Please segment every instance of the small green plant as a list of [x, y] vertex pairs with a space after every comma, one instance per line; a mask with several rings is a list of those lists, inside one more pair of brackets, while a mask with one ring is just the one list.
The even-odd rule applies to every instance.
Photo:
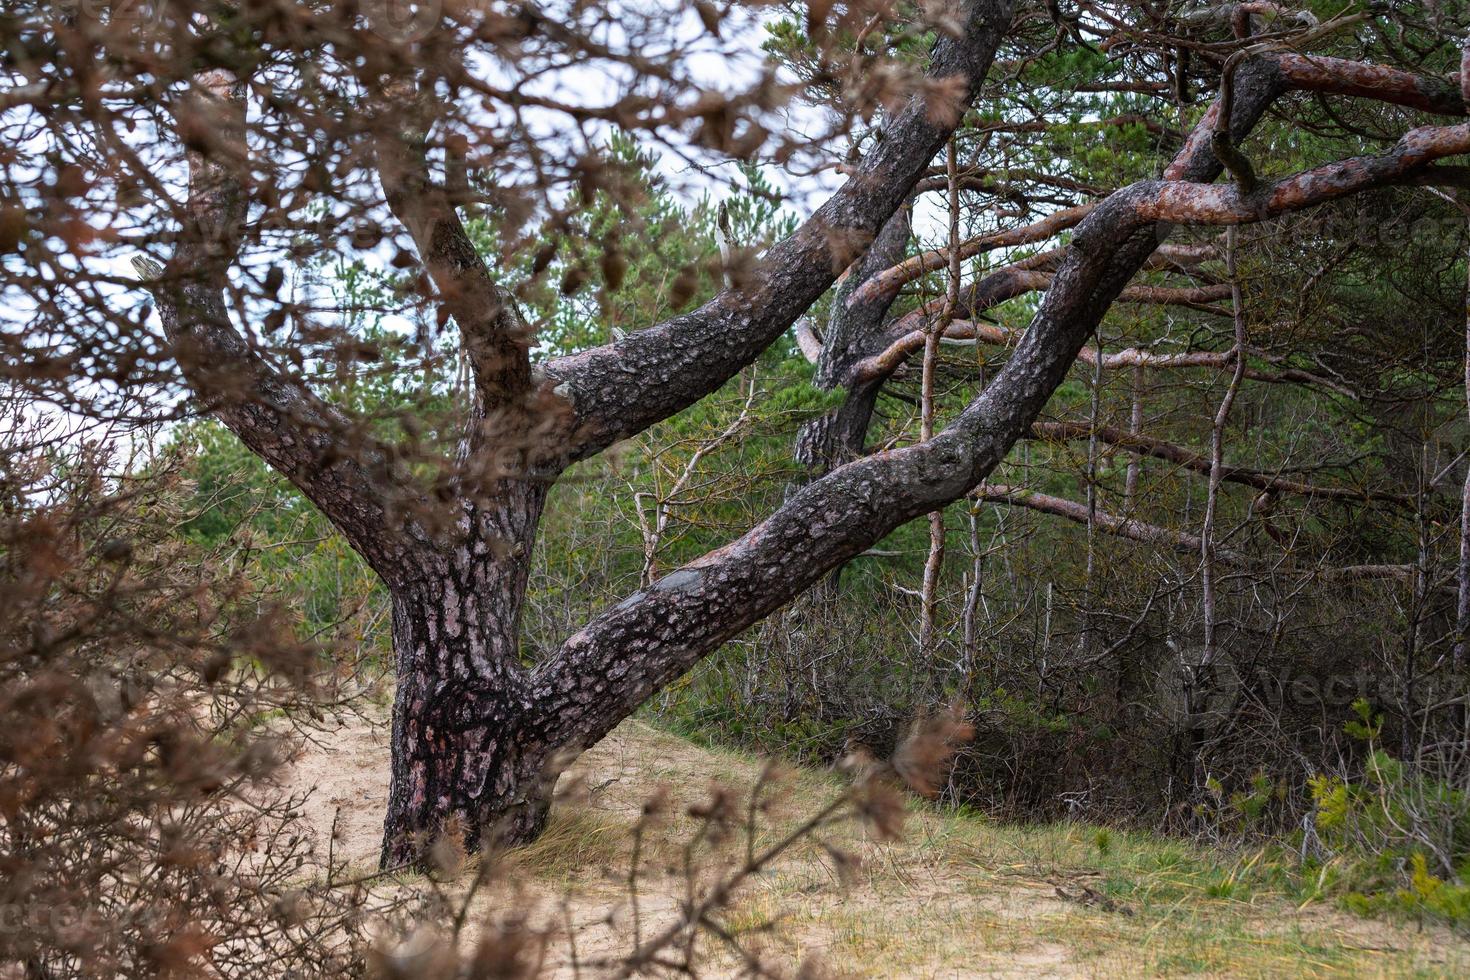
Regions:
[[1455, 768], [1427, 758], [1406, 761], [1394, 758], [1376, 744], [1384, 723], [1361, 698], [1351, 706], [1355, 717], [1344, 725], [1347, 734], [1365, 743], [1368, 751], [1358, 779], [1318, 774], [1308, 784], [1314, 807], [1314, 831], [1321, 845], [1339, 864], [1328, 884], [1324, 863], [1318, 891], [1338, 887], [1347, 906], [1362, 913], [1398, 912], [1419, 918], [1430, 917], [1457, 924], [1470, 924], [1470, 855], [1470, 791], [1451, 778]]
[[1208, 897], [1223, 899], [1230, 899], [1236, 897], [1240, 887], [1238, 882], [1233, 879], [1228, 878], [1220, 881], [1213, 882], [1206, 886], [1205, 893]]

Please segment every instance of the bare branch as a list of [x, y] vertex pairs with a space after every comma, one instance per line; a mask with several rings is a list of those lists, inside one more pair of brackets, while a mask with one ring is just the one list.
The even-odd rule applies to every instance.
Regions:
[[[1060, 517], [1082, 524], [1088, 524], [1089, 510], [1086, 504], [1010, 485], [985, 483], [970, 494], [975, 500], [1024, 508]], [[1106, 533], [1133, 541], [1165, 547], [1185, 553], [1198, 554], [1201, 548], [1201, 539], [1196, 535], [1105, 512], [1099, 509], [1094, 514], [1095, 526]], [[1228, 560], [1240, 559], [1233, 552], [1221, 550], [1216, 553]]]
[[[1212, 463], [1208, 457], [1177, 444], [1110, 426], [1092, 428], [1082, 423], [1054, 422], [1037, 422], [1031, 427], [1030, 438], [1058, 441], [1084, 439], [1094, 432], [1100, 441], [1133, 454], [1163, 460], [1199, 474], [1209, 475]], [[1220, 470], [1220, 479], [1273, 493], [1285, 493], [1323, 499], [1344, 500], [1378, 501], [1407, 506], [1411, 503], [1405, 495], [1348, 487], [1327, 487], [1291, 480], [1266, 472], [1225, 465]]]
[[[1026, 226], [976, 237], [963, 242], [959, 247], [959, 258], [964, 259], [998, 249], [1046, 241], [1060, 232], [1074, 227], [1091, 213], [1095, 205], [1087, 204], [1058, 211]], [[930, 272], [945, 268], [949, 262], [949, 249], [934, 249], [914, 257], [871, 279], [851, 297], [850, 302], [870, 302], [883, 295], [896, 296], [903, 286], [920, 278]]]
[[[1088, 507], [1083, 503], [1008, 485], [984, 484], [970, 494], [974, 499], [1032, 510], [1084, 524], [1088, 521]], [[1096, 518], [1098, 528], [1117, 537], [1163, 547], [1189, 554], [1198, 554], [1202, 546], [1200, 536], [1125, 517], [1098, 512]], [[1305, 570], [1307, 576], [1318, 581], [1341, 582], [1386, 579], [1407, 582], [1416, 571], [1414, 565], [1365, 564], [1346, 566], [1314, 566]], [[1231, 565], [1240, 566], [1249, 563], [1249, 557], [1240, 552], [1216, 547], [1214, 557]]]

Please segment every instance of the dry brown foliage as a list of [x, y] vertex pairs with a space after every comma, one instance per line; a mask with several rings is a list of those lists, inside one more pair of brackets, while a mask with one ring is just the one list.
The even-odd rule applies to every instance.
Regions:
[[126, 977], [247, 975], [353, 975], [365, 947], [363, 895], [304, 871], [312, 846], [300, 823], [299, 801], [272, 789], [271, 776], [289, 758], [292, 740], [326, 713], [353, 709], [329, 652], [297, 640], [283, 611], [251, 585], [243, 564], [191, 547], [171, 532], [185, 517], [177, 472], [165, 458], [120, 477], [117, 451], [86, 443], [70, 451], [28, 451], [44, 429], [12, 412], [0, 459], [0, 688], [0, 848], [0, 967], [31, 977]]

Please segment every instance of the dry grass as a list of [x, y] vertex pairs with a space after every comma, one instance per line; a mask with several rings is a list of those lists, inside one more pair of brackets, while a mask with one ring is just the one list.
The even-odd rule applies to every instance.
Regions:
[[627, 855], [628, 827], [623, 821], [589, 808], [568, 805], [555, 809], [544, 832], [534, 843], [511, 851], [502, 857], [502, 866], [506, 872], [547, 883], [575, 881], [592, 870], [612, 874]]
[[[793, 964], [816, 957], [838, 975], [870, 977], [1071, 976], [1470, 976], [1470, 946], [1444, 930], [1365, 920], [1314, 903], [1299, 908], [1257, 855], [1213, 854], [1172, 841], [1078, 824], [1006, 827], [972, 815], [944, 813], [915, 800], [901, 841], [880, 842], [858, 824], [842, 825], [823, 839], [861, 858], [861, 868], [844, 884], [815, 842], [748, 886], [722, 924]], [[696, 824], [683, 810], [707, 796], [711, 779], [743, 792], [760, 776], [761, 762], [737, 753], [704, 748], [632, 720], [583, 757], [571, 773], [578, 788], [559, 808], [543, 839], [502, 859], [505, 888], [491, 889], [484, 904], [537, 902], [551, 920], [573, 924], [580, 957], [628, 948], [631, 920], [626, 883], [633, 828], [648, 797], [667, 794], [666, 818], [644, 834], [639, 906], [645, 926], [671, 919], [683, 894], [682, 845]], [[333, 798], [367, 809], [342, 818], [357, 836], [338, 841], [339, 851], [369, 866], [376, 853], [376, 819], [382, 799], [380, 775], [384, 770], [381, 737], [348, 731], [333, 749], [303, 761], [303, 772]], [[771, 812], [765, 833], [772, 838], [832, 797], [842, 784], [834, 773], [799, 770], [782, 774], [782, 803]], [[731, 975], [737, 963], [715, 958], [710, 975]], [[332, 783], [339, 773], [357, 781], [355, 793]]]

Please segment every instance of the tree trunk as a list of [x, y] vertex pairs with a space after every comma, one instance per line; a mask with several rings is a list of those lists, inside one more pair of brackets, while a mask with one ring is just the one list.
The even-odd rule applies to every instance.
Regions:
[[456, 530], [459, 540], [424, 551], [390, 582], [397, 677], [391, 741], [392, 773], [381, 860], [383, 868], [416, 862], [441, 834], [456, 837], [469, 851], [487, 842], [518, 843], [534, 838], [544, 824], [556, 778], [564, 764], [550, 726], [535, 707], [518, 649], [519, 620], [527, 583], [530, 552], [546, 489], [534, 483], [515, 483], [498, 489], [496, 507], [467, 512]]
[[[1455, 640], [1453, 654], [1455, 664], [1462, 667], [1467, 661], [1467, 651], [1470, 647], [1470, 467], [1467, 468], [1462, 488], [1459, 562], [1457, 568], [1457, 607]], [[1467, 281], [1465, 307], [1464, 393], [1467, 418], [1470, 418], [1470, 281]], [[1467, 39], [1465, 51], [1466, 72], [1470, 72], [1470, 39]], [[1462, 203], [1456, 198], [1456, 202], [1470, 219], [1470, 205]], [[1470, 91], [1470, 78], [1462, 72], [1462, 84]], [[1467, 268], [1470, 268], [1470, 256], [1467, 256]]]
[[[881, 388], [881, 382], [858, 382], [850, 387], [842, 405], [804, 424], [798, 432], [795, 453], [797, 460], [811, 469], [809, 478], [816, 478], [845, 463], [863, 457], [868, 430]], [[818, 386], [829, 390], [841, 382], [828, 383], [819, 379]]]
[[910, 214], [901, 207], [884, 225], [870, 249], [837, 287], [813, 383], [824, 391], [847, 386], [847, 395], [840, 406], [803, 425], [796, 438], [795, 455], [815, 479], [863, 455], [866, 436], [883, 381], [855, 381], [849, 377], [852, 366], [880, 348], [884, 319], [894, 299], [888, 296], [872, 302], [852, 302], [852, 297], [861, 286], [902, 259], [910, 236]]
[[[853, 294], [861, 285], [902, 259], [910, 233], [910, 213], [902, 207], [885, 223], [872, 247], [841, 282], [836, 291], [814, 381], [816, 386], [827, 391], [846, 385], [847, 392], [841, 405], [804, 424], [797, 433], [794, 456], [808, 471], [804, 480], [816, 479], [864, 455], [867, 434], [884, 380], [853, 381], [848, 377], [853, 365], [872, 352], [881, 337], [884, 319], [893, 299], [889, 296], [871, 303], [849, 303]], [[818, 602], [828, 602], [838, 597], [843, 566], [838, 565], [813, 591]]]

